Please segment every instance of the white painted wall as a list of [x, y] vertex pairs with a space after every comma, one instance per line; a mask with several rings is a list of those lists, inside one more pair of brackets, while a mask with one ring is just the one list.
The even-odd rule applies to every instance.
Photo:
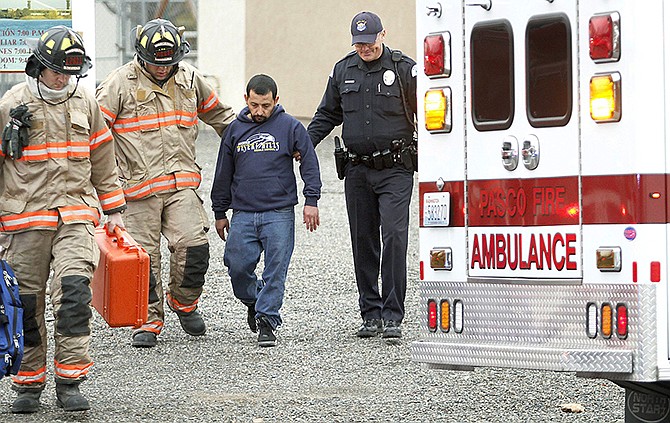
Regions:
[[246, 0], [228, 0], [224, 2], [219, 0], [199, 0], [198, 15], [198, 29], [199, 33], [198, 46], [198, 67], [201, 72], [210, 78], [210, 82], [217, 88], [222, 102], [232, 106], [236, 113], [244, 106], [244, 89], [246, 85], [246, 42], [245, 38], [246, 28]]
[[95, 75], [96, 67], [95, 59], [96, 55], [95, 42], [95, 2], [90, 0], [72, 0], [71, 4], [72, 14], [72, 26], [74, 30], [82, 34], [86, 54], [93, 60], [93, 69], [89, 71], [88, 76], [80, 80], [80, 85], [84, 86], [92, 92], [95, 92], [96, 80]]

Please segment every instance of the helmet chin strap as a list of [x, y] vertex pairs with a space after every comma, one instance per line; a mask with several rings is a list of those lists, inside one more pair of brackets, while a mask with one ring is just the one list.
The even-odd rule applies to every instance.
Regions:
[[40, 88], [40, 76], [38, 73], [37, 80], [37, 89], [41, 100], [50, 105], [54, 106], [62, 104], [72, 98], [76, 91], [78, 87], [79, 81], [82, 76], [77, 74], [76, 79], [77, 79], [75, 87], [69, 95], [63, 100], [62, 101], [53, 103], [44, 98]]
[[[148, 70], [146, 66], [148, 64], [138, 55], [137, 57], [140, 64], [154, 82], [162, 88], [165, 83], [178, 71], [179, 65], [178, 63], [170, 66], [172, 66], [172, 68], [170, 72], [164, 80], [160, 81], [157, 80]], [[154, 65], [157, 66], [159, 65]]]

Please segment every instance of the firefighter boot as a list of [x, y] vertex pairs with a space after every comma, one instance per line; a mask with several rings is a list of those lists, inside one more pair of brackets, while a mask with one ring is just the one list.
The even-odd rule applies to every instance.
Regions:
[[138, 331], [132, 335], [132, 339], [131, 344], [133, 347], [144, 348], [150, 348], [156, 346], [157, 342], [157, 337], [155, 333], [147, 331]]
[[80, 411], [89, 410], [90, 406], [88, 400], [79, 392], [79, 382], [71, 383], [65, 383], [57, 382], [56, 385], [57, 405], [65, 411]]
[[37, 412], [40, 406], [39, 400], [42, 390], [40, 389], [22, 389], [18, 391], [18, 395], [12, 404], [11, 409], [12, 413], [19, 414], [24, 414], [33, 413]]
[[184, 331], [188, 334], [194, 336], [200, 336], [205, 334], [206, 330], [206, 326], [204, 321], [197, 309], [191, 312], [187, 313], [176, 311], [178, 317], [181, 325]]

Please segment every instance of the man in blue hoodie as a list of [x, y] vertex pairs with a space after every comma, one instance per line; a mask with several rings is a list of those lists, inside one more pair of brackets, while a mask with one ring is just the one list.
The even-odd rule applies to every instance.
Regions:
[[[252, 332], [258, 332], [258, 346], [265, 347], [276, 346], [275, 330], [283, 323], [279, 311], [282, 306], [287, 272], [294, 245], [295, 222], [294, 207], [298, 202], [296, 179], [293, 167], [293, 153], [300, 152], [300, 172], [304, 185], [303, 194], [305, 198], [302, 221], [310, 232], [316, 230], [320, 222], [317, 205], [321, 189], [319, 164], [312, 142], [305, 128], [298, 120], [286, 113], [280, 104], [275, 81], [267, 75], [260, 74], [251, 78], [246, 87], [245, 101], [247, 105], [227, 129], [222, 139], [211, 193], [212, 205], [216, 220], [215, 227], [220, 238], [225, 241], [224, 263], [228, 269], [235, 296], [248, 307], [247, 322]], [[257, 278], [255, 271], [263, 251], [265, 264], [261, 279]], [[230, 222], [226, 213], [230, 209], [234, 210]]]

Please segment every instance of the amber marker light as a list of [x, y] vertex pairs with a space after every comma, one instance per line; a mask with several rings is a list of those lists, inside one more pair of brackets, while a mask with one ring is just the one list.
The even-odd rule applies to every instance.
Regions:
[[442, 89], [434, 89], [427, 91], [424, 97], [425, 128], [429, 131], [434, 132], [450, 132], [452, 127], [451, 118], [451, 111], [449, 107], [451, 94], [451, 90], [447, 87]]
[[610, 338], [612, 334], [613, 311], [612, 306], [608, 303], [604, 303], [601, 308], [601, 334], [603, 338]]
[[620, 76], [617, 72], [608, 74], [596, 75], [591, 78], [590, 85], [590, 112], [592, 119], [598, 123], [611, 122], [615, 122], [621, 120], [621, 83]]
[[440, 327], [443, 332], [449, 332], [451, 323], [450, 316], [450, 303], [446, 300], [442, 300], [440, 304]]

